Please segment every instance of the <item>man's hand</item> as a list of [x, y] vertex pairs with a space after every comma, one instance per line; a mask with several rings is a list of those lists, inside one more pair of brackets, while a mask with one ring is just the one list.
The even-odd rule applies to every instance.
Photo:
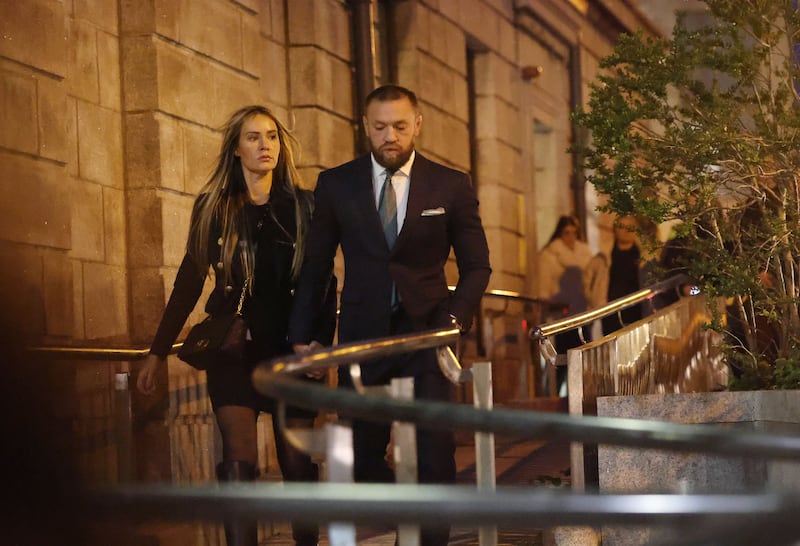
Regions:
[[[315, 351], [324, 348], [323, 345], [316, 341], [312, 341], [308, 344], [293, 343], [293, 349], [296, 354], [303, 354]], [[315, 379], [322, 379], [326, 374], [328, 370], [322, 369], [314, 370], [305, 373], [306, 376]]]
[[461, 334], [465, 334], [466, 332], [464, 328], [461, 323], [455, 315], [451, 314], [449, 315], [450, 319], [451, 326], [457, 329], [458, 329]]

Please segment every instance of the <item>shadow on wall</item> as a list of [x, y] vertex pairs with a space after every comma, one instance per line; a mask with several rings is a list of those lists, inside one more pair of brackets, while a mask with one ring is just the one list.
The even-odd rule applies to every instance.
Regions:
[[4, 291], [0, 321], [0, 337], [3, 354], [3, 372], [0, 381], [0, 427], [3, 437], [0, 453], [0, 500], [4, 509], [0, 512], [0, 543], [29, 545], [38, 544], [95, 545], [114, 543], [103, 540], [87, 525], [91, 517], [76, 504], [76, 493], [81, 484], [77, 482], [77, 458], [69, 443], [69, 428], [56, 421], [52, 398], [48, 396], [52, 366], [61, 364], [57, 362], [41, 362], [32, 359], [24, 353], [24, 323], [27, 313], [17, 311], [26, 308], [30, 303], [25, 294], [15, 297]]

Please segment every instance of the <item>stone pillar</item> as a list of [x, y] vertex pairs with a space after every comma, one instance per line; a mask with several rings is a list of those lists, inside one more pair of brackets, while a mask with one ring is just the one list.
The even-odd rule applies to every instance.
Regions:
[[[298, 169], [306, 187], [313, 190], [320, 171], [353, 159], [356, 154], [356, 131], [361, 130], [360, 120], [354, 120], [351, 38], [351, 18], [347, 3], [331, 0], [294, 0], [287, 3], [286, 24], [289, 73], [288, 88], [288, 102], [291, 106], [292, 116], [288, 125], [293, 130], [301, 145], [301, 152], [297, 159]], [[334, 271], [341, 287], [344, 281], [343, 261], [340, 253], [336, 258]]]
[[[184, 255], [193, 201], [213, 169], [219, 150], [219, 127], [236, 109], [249, 104], [263, 104], [273, 109], [281, 120], [288, 120], [284, 1], [272, 0], [213, 1], [121, 0], [119, 6], [122, 96], [124, 136], [125, 197], [128, 234], [127, 254], [130, 274], [131, 336], [137, 343], [150, 343], [171, 290], [177, 268]], [[148, 417], [140, 428], [138, 461], [141, 479], [180, 482], [204, 482], [214, 479], [214, 466], [221, 456], [212, 410], [206, 394], [205, 376], [172, 356], [163, 372], [157, 396], [135, 398], [136, 414]], [[201, 319], [210, 286], [209, 282], [186, 326]]]
[[70, 194], [73, 182], [67, 167], [72, 151], [68, 136], [75, 127], [75, 116], [68, 117], [68, 85], [65, 81], [70, 71], [64, 37], [70, 31], [62, 2], [35, 0], [24, 4], [4, 3], [0, 6], [0, 106], [4, 122], [0, 130], [0, 215], [0, 258], [6, 266], [0, 276], [0, 292], [7, 312], [12, 316], [26, 317], [18, 323], [24, 333], [36, 339], [70, 337], [73, 333], [73, 269], [70, 257], [73, 225]]
[[[0, 128], [0, 258], [6, 266], [0, 276], [0, 297], [31, 345], [60, 345], [68, 342], [127, 343], [128, 315], [120, 99], [117, 3], [95, 0], [76, 2], [33, 0], [22, 3], [5, 2], [0, 5], [0, 106], [4, 122]], [[41, 368], [44, 374], [36, 377], [37, 396], [48, 402], [41, 408], [51, 420], [53, 430], [41, 431], [66, 440], [75, 453], [83, 478], [95, 482], [114, 482], [118, 474], [113, 418], [114, 372], [126, 368], [126, 363], [96, 362], [56, 362]]]
[[350, 16], [346, 3], [330, 0], [295, 0], [287, 4], [288, 51], [289, 75], [289, 99], [293, 114], [292, 125], [303, 149], [298, 164], [307, 187], [313, 187], [320, 170], [348, 161], [354, 157], [356, 126], [353, 119], [353, 107], [351, 63]]

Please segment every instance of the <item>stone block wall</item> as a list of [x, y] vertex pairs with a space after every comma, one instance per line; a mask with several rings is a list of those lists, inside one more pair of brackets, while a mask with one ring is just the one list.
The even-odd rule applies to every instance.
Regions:
[[[701, 451], [684, 453], [652, 449], [639, 449], [600, 445], [598, 456], [601, 494], [741, 494], [765, 491], [796, 491], [800, 483], [800, 465], [795, 461], [771, 459], [767, 457], [742, 457], [711, 454]], [[752, 430], [791, 436], [800, 432], [800, 416], [798, 412], [797, 391], [742, 391], [738, 392], [683, 393], [675, 394], [599, 397], [596, 415], [614, 418], [630, 418], [719, 427], [746, 433]], [[603, 545], [628, 546], [687, 541], [687, 528], [672, 526], [603, 526]]]
[[[265, 102], [295, 131], [302, 145], [300, 167], [309, 187], [320, 170], [354, 157], [356, 132], [361, 130], [353, 101], [350, 5], [342, 0], [117, 0], [31, 0], [22, 6], [0, 5], [0, 83], [5, 124], [0, 133], [1, 251], [27, 265], [25, 271], [8, 274], [7, 290], [37, 303], [28, 329], [40, 339], [98, 340], [143, 343], [151, 337], [184, 246], [190, 204], [212, 167], [218, 144], [218, 125], [236, 108], [246, 103]], [[569, 45], [582, 50], [581, 83], [589, 82], [597, 70], [597, 59], [611, 49], [606, 34], [595, 30], [571, 7], [558, 8], [533, 2], [474, 0], [417, 0], [396, 3], [394, 8], [398, 82], [418, 91], [425, 119], [419, 147], [430, 156], [473, 174], [492, 251], [492, 287], [531, 292], [538, 216], [568, 212], [570, 160], [565, 148], [569, 143]], [[550, 163], [559, 185], [549, 188], [537, 187], [532, 122], [543, 118], [554, 132]], [[522, 66], [541, 65], [544, 75], [530, 82], [521, 76]], [[27, 199], [16, 198], [17, 180], [25, 180]]]
[[233, 111], [245, 104], [263, 103], [275, 109], [278, 116], [285, 120], [288, 111], [286, 71], [275, 72], [267, 62], [286, 57], [283, 26], [277, 23], [283, 16], [283, 2], [230, 3], [217, 0], [181, 1], [152, 0], [147, 2], [120, 2], [120, 19], [123, 31], [120, 61], [124, 94], [126, 197], [127, 205], [129, 270], [134, 280], [131, 284], [131, 299], [137, 302], [129, 334], [134, 340], [146, 341], [151, 338], [171, 286], [171, 280], [184, 251], [192, 202], [210, 173], [219, 148], [218, 128]]
[[[4, 276], [2, 283], [3, 295], [16, 296], [11, 302], [11, 313], [24, 312], [31, 320], [24, 326], [29, 332], [71, 334], [72, 317], [60, 315], [60, 320], [46, 320], [45, 312], [44, 275], [71, 291], [71, 269], [67, 275], [54, 271], [54, 264], [66, 260], [69, 244], [70, 216], [63, 206], [68, 196], [68, 185], [64, 182], [67, 153], [64, 137], [66, 127], [61, 118], [59, 126], [49, 127], [46, 121], [59, 110], [63, 111], [66, 92], [62, 82], [67, 58], [58, 38], [65, 33], [63, 7], [55, 2], [29, 4], [22, 9], [8, 3], [0, 6], [0, 25], [4, 39], [0, 44], [0, 106], [7, 129], [0, 136], [0, 225], [4, 241], [1, 250], [5, 264], [18, 264]], [[40, 18], [44, 33], [29, 35], [17, 26], [29, 17]], [[49, 195], [53, 200], [41, 205], [37, 203], [39, 195]]]
[[[26, 316], [22, 325], [35, 343], [121, 345], [145, 345], [152, 337], [183, 254], [193, 200], [211, 171], [219, 145], [219, 126], [238, 106], [265, 103], [294, 131], [302, 146], [298, 167], [310, 188], [320, 170], [354, 158], [360, 122], [354, 102], [351, 2], [343, 0], [30, 0], [0, 3], [0, 257], [7, 266], [0, 278], [0, 292], [9, 313]], [[582, 51], [580, 82], [584, 87], [597, 71], [597, 59], [611, 48], [604, 33], [595, 31], [569, 3], [498, 0], [406, 0], [393, 4], [397, 81], [419, 93], [424, 120], [419, 147], [428, 156], [471, 173], [478, 192], [494, 271], [489, 287], [533, 294], [537, 230], [544, 216], [567, 212], [570, 208], [569, 101], [571, 72], [568, 47]], [[520, 373], [519, 312], [494, 301], [487, 304], [495, 360], [504, 368], [495, 371], [498, 397], [516, 397]], [[185, 424], [211, 411], [199, 401], [203, 376], [171, 358], [163, 397], [172, 397], [169, 416]], [[171, 438], [155, 438], [148, 446], [152, 453], [179, 450], [181, 431], [175, 429]], [[553, 129], [545, 155], [533, 133], [540, 120]], [[543, 66], [543, 76], [526, 81], [520, 68], [531, 65]], [[208, 475], [211, 458], [191, 467]], [[84, 381], [75, 375], [76, 393], [83, 392]], [[128, 363], [116, 363], [113, 370], [129, 371]], [[455, 266], [450, 262], [447, 276], [455, 282]], [[184, 400], [176, 392], [196, 393]], [[199, 305], [190, 322], [203, 314]], [[158, 479], [158, 469], [144, 473]], [[542, 168], [550, 174], [543, 185]], [[190, 473], [180, 479], [201, 479]]]

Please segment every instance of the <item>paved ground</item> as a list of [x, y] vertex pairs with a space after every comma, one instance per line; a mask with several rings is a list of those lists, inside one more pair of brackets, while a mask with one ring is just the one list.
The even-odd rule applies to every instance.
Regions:
[[[540, 530], [517, 531], [500, 529], [498, 533], [498, 546], [542, 546], [542, 535]], [[395, 546], [395, 533], [381, 533], [377, 534], [359, 533], [358, 538], [358, 546]], [[448, 546], [475, 546], [479, 544], [476, 531], [469, 529], [453, 529]], [[293, 546], [294, 543], [288, 530], [272, 537], [267, 542], [261, 542], [262, 546]], [[320, 546], [330, 546], [324, 533], [320, 540]]]
[[[496, 481], [498, 485], [565, 487], [570, 484], [569, 465], [569, 446], [567, 442], [546, 442], [497, 437], [495, 452]], [[114, 525], [99, 525], [98, 540], [90, 543], [99, 545], [114, 544], [118, 546], [215, 546], [224, 543], [221, 525], [208, 523], [178, 523], [167, 521], [160, 522], [147, 520], [130, 528]], [[474, 446], [470, 434], [458, 435], [457, 462], [457, 482], [461, 484], [475, 484]], [[542, 529], [509, 529], [499, 528], [498, 533], [498, 545], [503, 546], [539, 546], [543, 544]], [[358, 536], [359, 546], [395, 546], [395, 533], [384, 530], [359, 529]], [[272, 525], [270, 539], [263, 540], [260, 546], [293, 546], [289, 524]], [[454, 528], [451, 533], [450, 546], [478, 546], [477, 528]], [[321, 546], [331, 546], [324, 529], [320, 541]], [[104, 540], [109, 535], [114, 540]]]
[[[496, 442], [496, 472], [498, 485], [509, 485], [563, 487], [569, 485], [569, 444], [565, 442], [553, 442], [549, 443], [529, 440], [517, 440], [498, 438]], [[498, 533], [498, 544], [502, 546], [542, 546], [542, 531], [538, 529], [507, 529], [499, 528]], [[458, 473], [457, 481], [464, 484], [475, 483], [474, 446], [467, 441], [458, 446], [456, 457]], [[393, 546], [395, 542], [395, 533], [363, 529], [358, 530], [358, 543], [362, 546]], [[450, 546], [476, 546], [478, 542], [477, 529], [456, 528], [451, 531]], [[293, 546], [288, 526], [262, 544], [262, 546]], [[327, 537], [323, 531], [320, 544], [324, 546], [328, 546]]]

